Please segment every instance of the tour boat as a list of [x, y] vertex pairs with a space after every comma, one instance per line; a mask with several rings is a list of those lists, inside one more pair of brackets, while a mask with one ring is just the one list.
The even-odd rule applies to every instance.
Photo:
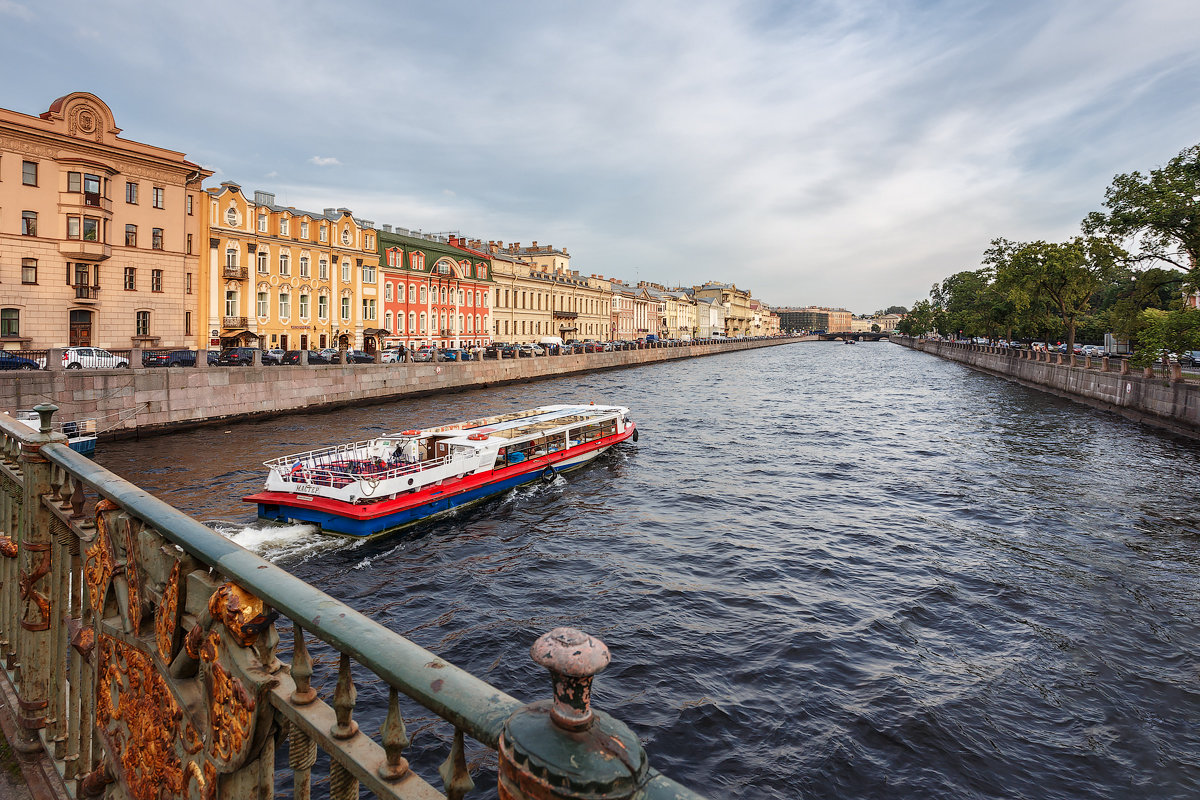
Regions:
[[[52, 421], [52, 429], [56, 432], [64, 434], [67, 438], [67, 443], [70, 448], [90, 458], [95, 452], [97, 440], [97, 421], [93, 419], [79, 419], [67, 421]], [[18, 410], [13, 418], [34, 431], [39, 431], [41, 423], [39, 413], [33, 410]]]
[[557, 473], [581, 466], [620, 442], [639, 437], [627, 407], [591, 405], [548, 406], [421, 430], [408, 430], [370, 440], [315, 450], [264, 462], [269, 471], [264, 490], [243, 499], [257, 504], [259, 518], [280, 522], [294, 521], [316, 523], [323, 531], [360, 537], [391, 531], [536, 480], [552, 480]]

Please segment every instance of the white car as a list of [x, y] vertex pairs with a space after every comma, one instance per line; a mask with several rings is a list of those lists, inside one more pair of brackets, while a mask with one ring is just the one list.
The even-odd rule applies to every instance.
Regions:
[[64, 350], [62, 358], [62, 366], [67, 369], [98, 368], [102, 369], [123, 368], [129, 368], [129, 363], [127, 359], [100, 348], [86, 347], [72, 347]]

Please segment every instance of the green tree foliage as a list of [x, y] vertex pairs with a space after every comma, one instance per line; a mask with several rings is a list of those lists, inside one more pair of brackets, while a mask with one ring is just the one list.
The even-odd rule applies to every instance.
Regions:
[[1091, 212], [1083, 222], [1084, 232], [1090, 235], [1107, 235], [1129, 243], [1139, 260], [1149, 263], [1162, 262], [1189, 273], [1189, 283], [1196, 285], [1200, 268], [1200, 145], [1192, 145], [1163, 166], [1144, 176], [1138, 171], [1116, 176], [1105, 192], [1105, 212]]
[[929, 299], [916, 301], [907, 316], [898, 323], [897, 329], [903, 334], [911, 336], [919, 336], [937, 330], [937, 319], [941, 312]]
[[1092, 297], [1116, 268], [1117, 262], [1125, 256], [1124, 252], [1109, 240], [1090, 237], [1076, 237], [1068, 242], [1058, 243], [1043, 242], [1017, 243], [1002, 239], [994, 240], [984, 259], [995, 271], [997, 289], [1013, 304], [1015, 313], [1026, 315], [1027, 321], [1032, 322], [1048, 308], [1054, 312], [1066, 330], [1068, 350], [1074, 345], [1077, 324], [1090, 310]]
[[1188, 308], [1169, 311], [1158, 309], [1145, 309], [1141, 315], [1141, 325], [1136, 335], [1138, 344], [1137, 350], [1131, 361], [1134, 365], [1144, 367], [1161, 358], [1165, 367], [1169, 362], [1168, 353], [1177, 353], [1189, 350], [1200, 349], [1200, 310]]

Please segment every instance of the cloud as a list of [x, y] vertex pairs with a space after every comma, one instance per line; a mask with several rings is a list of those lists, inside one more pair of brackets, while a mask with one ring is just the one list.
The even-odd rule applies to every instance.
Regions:
[[12, 0], [0, 0], [0, 15], [6, 15], [27, 21], [33, 21], [35, 17], [34, 13], [27, 7]]
[[308, 161], [314, 165], [323, 167], [326, 166], [341, 165], [341, 162], [335, 157], [312, 156]]

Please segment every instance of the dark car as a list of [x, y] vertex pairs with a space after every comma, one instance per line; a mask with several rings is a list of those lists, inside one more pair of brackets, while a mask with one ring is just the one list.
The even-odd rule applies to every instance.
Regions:
[[487, 346], [485, 350], [485, 358], [516, 358], [518, 353], [516, 346], [510, 344], [500, 343]]
[[0, 351], [0, 370], [35, 370], [40, 369], [39, 364], [34, 360]]
[[[190, 350], [175, 350], [173, 351], [147, 351], [143, 353], [142, 361], [143, 367], [194, 367], [196, 363], [196, 351]], [[211, 366], [218, 359], [216, 355], [206, 351], [208, 362]]]
[[[309, 365], [322, 364], [327, 365], [331, 363], [330, 359], [321, 352], [314, 350], [309, 350], [307, 353], [307, 361]], [[292, 365], [300, 363], [300, 354], [304, 351], [296, 350], [289, 350], [283, 355], [281, 360], [282, 364], [288, 364]]]
[[222, 351], [216, 360], [216, 364], [220, 366], [246, 366], [254, 363], [254, 353], [261, 352], [258, 348], [246, 347], [233, 347]]
[[[374, 363], [375, 359], [374, 355], [358, 350], [346, 350], [344, 356], [345, 360], [344, 363], [355, 364]], [[314, 363], [311, 358], [310, 356], [310, 363]]]
[[1200, 365], [1200, 350], [1194, 350], [1181, 352], [1177, 360], [1181, 366], [1192, 367]]

